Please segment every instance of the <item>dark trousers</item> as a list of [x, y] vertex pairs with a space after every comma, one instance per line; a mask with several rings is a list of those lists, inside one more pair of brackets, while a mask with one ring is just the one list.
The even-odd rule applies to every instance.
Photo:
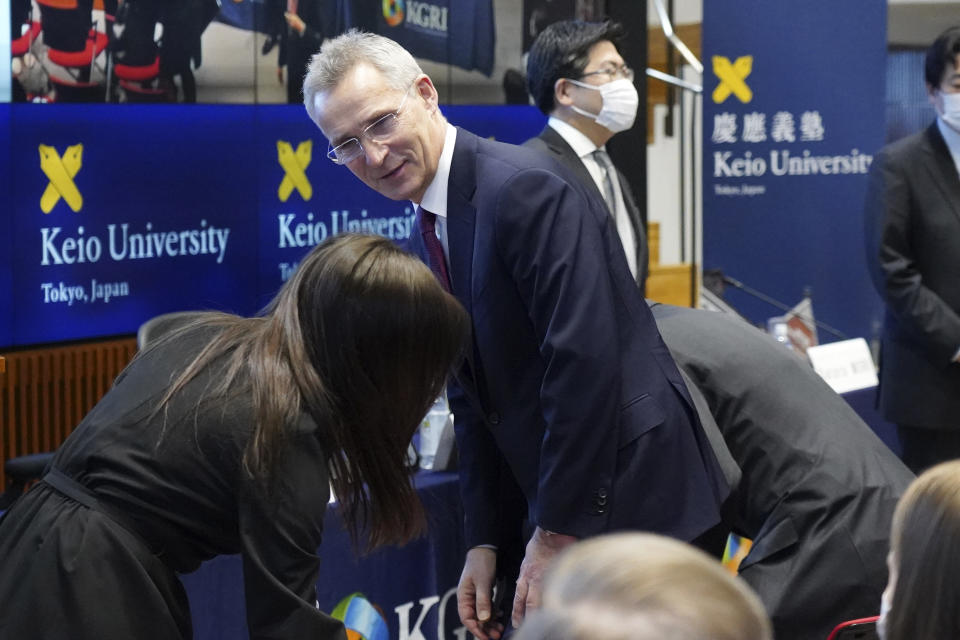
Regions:
[[939, 463], [960, 457], [960, 430], [946, 430], [898, 425], [897, 429], [900, 442], [902, 446], [902, 460], [917, 476], [926, 469]]

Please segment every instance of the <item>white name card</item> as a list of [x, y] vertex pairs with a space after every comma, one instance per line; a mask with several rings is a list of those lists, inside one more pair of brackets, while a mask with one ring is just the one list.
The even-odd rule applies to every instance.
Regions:
[[843, 341], [809, 347], [807, 354], [814, 369], [838, 394], [855, 390], [874, 387], [878, 384], [875, 366], [867, 343], [862, 337]]

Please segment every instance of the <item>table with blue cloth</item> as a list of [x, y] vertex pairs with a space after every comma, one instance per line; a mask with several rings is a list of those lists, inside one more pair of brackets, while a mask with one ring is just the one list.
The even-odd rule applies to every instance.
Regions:
[[[454, 638], [454, 630], [461, 626], [457, 615], [455, 590], [465, 553], [462, 531], [462, 510], [456, 473], [422, 472], [415, 477], [416, 487], [427, 512], [429, 527], [427, 535], [402, 547], [384, 547], [364, 557], [357, 557], [335, 505], [331, 505], [325, 517], [324, 540], [320, 549], [321, 565], [317, 588], [319, 609], [328, 612], [341, 611], [351, 627], [368, 640], [422, 637], [427, 639]], [[189, 598], [196, 640], [234, 640], [247, 637], [241, 560], [239, 556], [221, 556], [203, 564], [197, 572], [181, 576]]]

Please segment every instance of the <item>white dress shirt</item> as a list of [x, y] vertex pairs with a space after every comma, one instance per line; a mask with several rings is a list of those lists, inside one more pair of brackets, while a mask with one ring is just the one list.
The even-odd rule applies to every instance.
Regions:
[[420, 203], [413, 202], [414, 206], [419, 206], [436, 215], [436, 234], [441, 243], [449, 272], [449, 248], [447, 232], [447, 204], [449, 176], [451, 167], [457, 132], [455, 127], [447, 122], [443, 148], [439, 160], [437, 170]]
[[[567, 143], [577, 155], [593, 179], [602, 195], [605, 191], [606, 170], [598, 163], [593, 154], [597, 149], [605, 150], [604, 146], [598, 147], [583, 133], [571, 125], [555, 117], [550, 117], [548, 123]], [[636, 239], [634, 229], [627, 210], [618, 175], [614, 175], [610, 177], [616, 203], [615, 210], [612, 214], [628, 263], [632, 275], [636, 278], [637, 272]]]

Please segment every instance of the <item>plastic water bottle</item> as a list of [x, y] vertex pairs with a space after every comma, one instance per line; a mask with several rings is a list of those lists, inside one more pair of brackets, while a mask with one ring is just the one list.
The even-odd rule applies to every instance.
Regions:
[[778, 343], [791, 350], [795, 350], [789, 336], [787, 323], [778, 318], [772, 318], [768, 323], [768, 331]]
[[420, 434], [419, 441], [420, 467], [428, 470], [433, 468], [434, 460], [444, 427], [450, 415], [446, 394], [442, 393], [436, 400], [422, 421], [419, 430]]

